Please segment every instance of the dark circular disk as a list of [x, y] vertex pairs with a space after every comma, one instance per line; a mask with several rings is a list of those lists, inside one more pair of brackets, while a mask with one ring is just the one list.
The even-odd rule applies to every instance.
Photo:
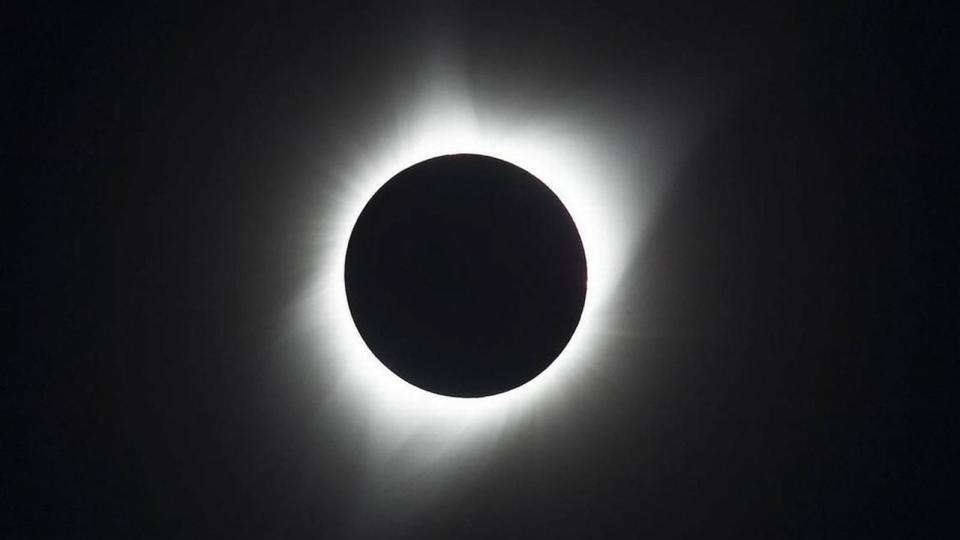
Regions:
[[572, 218], [556, 195], [536, 177], [509, 162], [481, 155], [461, 154], [436, 157], [412, 166], [397, 174], [376, 192], [360, 214], [349, 241], [345, 264], [345, 285], [350, 311], [360, 334], [374, 355], [388, 368], [408, 383], [437, 394], [462, 397], [481, 397], [505, 392], [528, 382], [548, 367], [565, 347], [579, 322], [586, 296], [586, 261], [582, 242]]

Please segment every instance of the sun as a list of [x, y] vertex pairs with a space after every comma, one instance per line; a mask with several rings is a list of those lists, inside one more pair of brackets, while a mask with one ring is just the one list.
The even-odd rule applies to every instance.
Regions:
[[[598, 359], [603, 356], [616, 309], [617, 286], [633, 259], [648, 207], [637, 202], [643, 194], [642, 171], [612, 139], [609, 117], [578, 114], [542, 106], [520, 118], [511, 107], [480, 99], [460, 85], [440, 80], [421, 92], [383, 125], [384, 129], [374, 139], [356, 144], [365, 149], [344, 157], [346, 165], [335, 172], [317, 210], [314, 233], [317, 248], [314, 257], [315, 276], [298, 309], [298, 326], [308, 334], [315, 352], [317, 373], [336, 391], [324, 402], [361, 427], [367, 438], [366, 448], [374, 455], [421, 455], [416, 459], [433, 459], [445, 454], [459, 456], [495, 439], [525, 416], [549, 414], [575, 390], [595, 379]], [[589, 284], [579, 325], [565, 349], [545, 371], [528, 383], [501, 394], [477, 398], [461, 398], [434, 394], [407, 383], [388, 370], [367, 348], [351, 318], [344, 285], [344, 266], [349, 236], [364, 206], [374, 193], [398, 172], [428, 159], [451, 154], [480, 154], [512, 163], [537, 177], [560, 199], [579, 229], [589, 271]], [[433, 441], [425, 458], [410, 446], [411, 441]]]

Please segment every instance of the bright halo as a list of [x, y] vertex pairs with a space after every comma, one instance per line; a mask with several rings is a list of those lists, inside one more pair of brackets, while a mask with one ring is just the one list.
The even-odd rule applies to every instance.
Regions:
[[[598, 371], [616, 313], [617, 285], [635, 256], [639, 237], [659, 191], [638, 164], [636, 139], [625, 145], [618, 121], [609, 112], [545, 108], [542, 102], [517, 111], [517, 105], [480, 100], [444, 77], [434, 77], [431, 85], [397, 108], [403, 111], [390, 119], [360, 146], [367, 150], [350, 154], [342, 167], [332, 172], [315, 211], [316, 277], [298, 311], [299, 326], [312, 342], [320, 375], [331, 390], [324, 403], [350, 420], [348, 429], [361, 430], [373, 470], [374, 464], [402, 458], [419, 465], [455, 462], [502, 437], [522, 418], [562, 409]], [[545, 371], [531, 381], [508, 392], [480, 398], [459, 398], [434, 394], [407, 383], [387, 369], [366, 347], [349, 312], [344, 282], [344, 264], [348, 241], [358, 216], [373, 194], [394, 175], [410, 166], [436, 156], [462, 153], [487, 155], [518, 165], [545, 183], [565, 205], [580, 232], [587, 260], [588, 288], [580, 323], [565, 349]]]

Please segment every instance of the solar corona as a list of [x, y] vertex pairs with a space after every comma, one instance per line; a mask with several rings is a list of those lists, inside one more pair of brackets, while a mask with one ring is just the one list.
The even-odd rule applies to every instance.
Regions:
[[290, 343], [303, 343], [302, 365], [314, 374], [324, 413], [341, 419], [339, 437], [360, 437], [372, 490], [397, 478], [388, 468], [404, 463], [405, 470], [466, 473], [469, 462], [533, 421], [563, 421], [600, 385], [610, 349], [621, 342], [613, 338], [628, 300], [619, 290], [622, 278], [636, 258], [646, 222], [659, 199], [664, 163], [635, 151], [637, 138], [624, 135], [611, 112], [600, 108], [570, 109], [548, 100], [521, 105], [472, 91], [453, 65], [441, 64], [409, 92], [397, 91], [395, 115], [385, 117], [360, 110], [343, 112], [371, 130], [356, 132], [337, 160], [328, 160], [305, 173], [316, 181], [317, 192], [303, 203], [312, 217], [308, 228], [312, 278], [299, 296]]

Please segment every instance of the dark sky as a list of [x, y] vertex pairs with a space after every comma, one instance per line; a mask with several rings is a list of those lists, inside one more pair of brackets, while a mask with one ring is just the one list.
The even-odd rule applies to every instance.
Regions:
[[[953, 366], [959, 354], [956, 85], [948, 75], [958, 52], [947, 10], [906, 2], [689, 5], [482, 2], [269, 4], [220, 10], [168, 5], [34, 2], [0, 15], [2, 40], [3, 310], [9, 335], [1, 379], [0, 537], [78, 537], [679, 538], [946, 537], [948, 492], [956, 466]], [[373, 473], [352, 416], [330, 406], [335, 384], [305, 375], [304, 357], [325, 363], [321, 353], [287, 341], [290, 310], [310, 283], [310, 206], [335, 180], [305, 173], [361, 156], [412, 91], [406, 77], [430, 43], [454, 44], [469, 87], [506, 101], [611, 111], [621, 119], [606, 139], [630, 156], [642, 143], [622, 135], [644, 131], [654, 147], [677, 156], [661, 199], [616, 293], [617, 318], [588, 383], [505, 439], [484, 444], [481, 457], [457, 460], [460, 476], [440, 467], [406, 471], [403, 458], [388, 468], [387, 496], [362, 489]], [[662, 120], [645, 131], [633, 125], [635, 110]], [[697, 130], [677, 132], [658, 128], [686, 122]]]

